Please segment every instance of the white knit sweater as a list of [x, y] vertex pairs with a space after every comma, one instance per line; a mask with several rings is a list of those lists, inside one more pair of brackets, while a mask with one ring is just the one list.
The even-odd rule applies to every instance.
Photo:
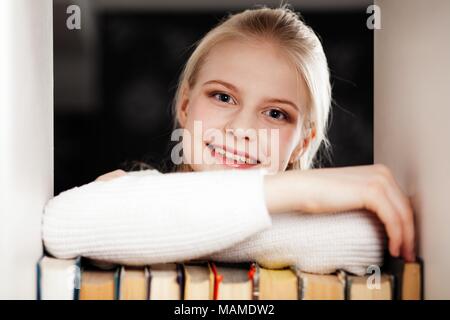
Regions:
[[154, 169], [131, 173], [109, 181], [96, 181], [62, 192], [48, 202], [44, 210], [42, 234], [44, 244], [48, 252], [58, 258], [71, 258], [82, 256], [100, 261], [132, 265], [142, 265], [166, 262], [178, 262], [193, 259], [210, 259], [233, 262], [244, 261], [256, 261], [267, 267], [281, 267], [293, 265], [307, 272], [326, 273], [341, 269], [360, 275], [364, 274], [368, 266], [374, 264], [381, 265], [385, 239], [384, 228], [373, 214], [365, 211], [328, 214], [314, 214], [290, 213], [269, 215], [264, 198], [263, 176], [267, 171], [259, 170], [233, 170], [162, 174]]

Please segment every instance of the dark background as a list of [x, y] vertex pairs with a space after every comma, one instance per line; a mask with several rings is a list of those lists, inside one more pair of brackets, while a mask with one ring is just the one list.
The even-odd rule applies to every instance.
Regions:
[[[218, 10], [156, 10], [137, 8], [100, 8], [81, 2], [82, 30], [68, 30], [65, 25], [67, 1], [54, 1], [54, 54], [55, 68], [54, 133], [55, 195], [64, 190], [90, 182], [102, 174], [125, 166], [124, 161], [144, 160], [158, 167], [166, 157], [172, 126], [170, 108], [179, 75], [183, 66], [193, 49], [192, 44], [199, 39], [228, 13], [242, 10], [237, 8]], [[373, 32], [367, 29], [365, 7], [357, 8], [321, 10], [316, 8], [304, 9], [292, 6], [321, 37], [331, 72], [334, 98], [329, 136], [332, 146], [332, 160], [323, 160], [322, 167], [373, 164]]]

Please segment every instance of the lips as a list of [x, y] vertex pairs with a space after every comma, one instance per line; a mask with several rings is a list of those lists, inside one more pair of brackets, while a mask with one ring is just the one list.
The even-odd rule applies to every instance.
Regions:
[[220, 146], [207, 143], [206, 142], [206, 146], [212, 151], [212, 155], [227, 163], [222, 164], [230, 164], [234, 166], [238, 165], [239, 166], [253, 166], [261, 163], [259, 160], [249, 156], [247, 152], [239, 152], [235, 150], [228, 148], [224, 146]]

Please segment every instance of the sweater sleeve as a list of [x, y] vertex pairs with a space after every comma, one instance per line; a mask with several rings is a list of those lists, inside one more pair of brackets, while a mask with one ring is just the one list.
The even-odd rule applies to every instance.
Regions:
[[356, 210], [355, 211], [321, 214], [285, 213], [272, 216], [273, 225], [270, 229], [264, 230], [231, 247], [204, 258], [220, 261], [231, 262], [256, 261], [264, 267], [275, 268], [294, 266], [303, 271], [315, 273], [331, 273], [339, 269], [359, 275], [367, 274], [367, 268], [371, 265], [381, 266], [383, 262], [383, 255], [386, 242], [385, 228], [374, 214], [365, 210]]
[[263, 182], [264, 170], [259, 169], [157, 174], [129, 174], [107, 181], [95, 181], [63, 192], [49, 201], [45, 206], [42, 224], [42, 236], [47, 252], [58, 258], [71, 258], [82, 256], [96, 260], [129, 265], [141, 265], [165, 262], [174, 262], [197, 258], [234, 245], [248, 237], [271, 226], [271, 218], [265, 204]]

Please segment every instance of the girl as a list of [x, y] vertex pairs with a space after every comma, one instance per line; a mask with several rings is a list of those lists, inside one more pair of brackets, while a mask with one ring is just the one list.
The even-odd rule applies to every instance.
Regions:
[[326, 132], [331, 96], [328, 66], [320, 41], [313, 31], [300, 20], [296, 14], [284, 5], [275, 9], [264, 7], [245, 11], [231, 16], [209, 32], [198, 44], [182, 72], [174, 102], [177, 133], [183, 140], [172, 152], [176, 172], [164, 174], [152, 169], [128, 173], [120, 170], [101, 176], [94, 182], [63, 192], [47, 203], [43, 221], [43, 240], [48, 252], [59, 258], [71, 258], [79, 255], [102, 261], [132, 265], [182, 261], [199, 258], [229, 261], [256, 261], [267, 267], [294, 265], [308, 272], [326, 273], [341, 269], [362, 275], [369, 265], [382, 263], [385, 230], [389, 239], [389, 250], [392, 255], [414, 261], [414, 233], [412, 207], [388, 169], [381, 164], [343, 168], [313, 169], [315, 155], [321, 145], [328, 146]]

